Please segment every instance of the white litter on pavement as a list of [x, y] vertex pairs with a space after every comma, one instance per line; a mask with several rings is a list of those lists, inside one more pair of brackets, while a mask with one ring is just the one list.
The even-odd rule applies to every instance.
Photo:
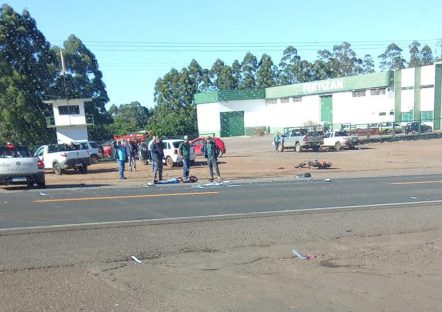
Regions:
[[136, 262], [140, 264], [143, 262], [137, 258], [138, 257], [132, 256], [130, 257]]
[[242, 185], [238, 185], [228, 184], [232, 182], [230, 181], [223, 181], [217, 182], [219, 181], [213, 181], [215, 182], [210, 182], [205, 184], [201, 184], [190, 186], [193, 188], [197, 188], [204, 189], [205, 187], [218, 186], [222, 186], [231, 187], [240, 186]]
[[294, 255], [295, 256], [301, 259], [306, 260], [307, 258], [307, 257], [303, 255], [294, 249], [293, 248], [292, 252]]
[[39, 194], [42, 196], [47, 196], [47, 194], [40, 192]]

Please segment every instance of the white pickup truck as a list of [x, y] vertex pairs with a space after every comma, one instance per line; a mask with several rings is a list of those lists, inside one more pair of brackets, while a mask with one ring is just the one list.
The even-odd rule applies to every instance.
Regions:
[[358, 138], [357, 136], [353, 136], [346, 132], [347, 131], [341, 130], [343, 131], [330, 131], [325, 134], [323, 139], [323, 143], [321, 147], [330, 148], [337, 150], [341, 150], [342, 148], [346, 147], [353, 150], [358, 143]]
[[0, 185], [9, 185], [24, 184], [32, 188], [35, 184], [40, 188], [46, 188], [45, 179], [44, 166], [43, 162], [36, 157], [32, 157], [29, 151], [26, 147], [0, 147]]
[[82, 141], [73, 141], [73, 144], [80, 146], [80, 149], [84, 149], [88, 150], [91, 164], [96, 164], [100, 161], [99, 160], [103, 158], [103, 153], [101, 148], [96, 142], [84, 140], [80, 140]]
[[34, 155], [43, 161], [45, 165], [45, 169], [53, 169], [55, 174], [60, 175], [67, 169], [74, 169], [82, 173], [87, 173], [87, 168], [90, 163], [90, 159], [88, 151], [89, 150], [83, 149], [82, 150], [80, 145], [72, 144], [73, 145], [59, 144], [52, 144], [48, 145], [44, 145], [38, 148]]

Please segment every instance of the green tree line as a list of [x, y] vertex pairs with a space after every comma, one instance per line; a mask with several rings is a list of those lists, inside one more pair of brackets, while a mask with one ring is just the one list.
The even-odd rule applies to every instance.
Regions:
[[[196, 115], [196, 109], [192, 102], [193, 95], [198, 92], [232, 90], [260, 89], [269, 87], [365, 74], [375, 72], [375, 64], [371, 55], [367, 54], [360, 58], [352, 48], [350, 43], [344, 42], [329, 50], [325, 49], [317, 51], [317, 59], [311, 62], [301, 57], [295, 47], [289, 46], [283, 52], [279, 63], [275, 63], [268, 54], [263, 54], [260, 59], [250, 52], [246, 53], [242, 61], [236, 60], [230, 65], [218, 58], [209, 69], [202, 68], [194, 58], [188, 67], [181, 70], [172, 69], [165, 75], [157, 80], [155, 87], [155, 99], [156, 105], [153, 115], [152, 129], [159, 133], [170, 135], [186, 133], [191, 134], [197, 134]], [[378, 56], [380, 71], [390, 71], [432, 64], [439, 59], [433, 57], [431, 48], [427, 45], [421, 46], [420, 42], [414, 41], [409, 46], [409, 62], [404, 58], [402, 49], [394, 43], [389, 44], [384, 52]]]
[[[319, 50], [314, 61], [305, 60], [292, 45], [283, 50], [280, 61], [275, 63], [267, 53], [258, 58], [252, 52], [247, 52], [242, 60], [235, 60], [231, 65], [218, 58], [210, 68], [203, 68], [194, 58], [187, 67], [178, 70], [174, 68], [156, 80], [154, 92], [154, 108], [149, 110], [136, 101], [112, 106], [107, 110], [105, 106], [109, 101], [99, 64], [95, 56], [77, 36], [70, 35], [61, 47], [51, 45], [37, 28], [36, 22], [26, 9], [20, 14], [5, 4], [0, 9], [0, 142], [9, 141], [25, 143], [32, 146], [55, 141], [55, 130], [46, 127], [45, 117], [52, 115], [50, 108], [43, 101], [62, 98], [92, 98], [92, 103], [86, 105], [86, 113], [94, 115], [94, 125], [88, 128], [90, 138], [94, 140], [106, 140], [111, 138], [113, 134], [124, 134], [141, 130], [149, 130], [156, 134], [164, 136], [197, 135], [196, 108], [192, 100], [196, 93], [210, 91], [258, 89], [282, 85], [349, 76], [375, 72], [374, 60], [370, 54], [359, 57], [348, 42], [343, 42], [329, 50]], [[440, 59], [434, 58], [430, 47], [414, 40], [409, 46], [409, 61], [404, 58], [404, 51], [394, 43], [389, 44], [383, 53], [378, 56], [380, 70], [394, 70], [431, 64]], [[65, 70], [62, 73], [61, 50], [65, 61]]]

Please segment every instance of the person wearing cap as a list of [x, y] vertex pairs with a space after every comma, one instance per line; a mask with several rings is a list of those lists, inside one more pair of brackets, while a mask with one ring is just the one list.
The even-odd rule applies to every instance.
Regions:
[[[163, 145], [162, 140], [159, 136], [156, 136], [154, 141], [151, 146], [152, 169], [153, 177], [153, 183], [156, 184], [157, 182], [162, 180], [163, 167], [164, 149]], [[157, 178], [158, 175], [158, 180]]]
[[210, 178], [209, 179], [211, 183], [213, 181], [214, 169], [217, 176], [217, 181], [220, 182], [221, 180], [217, 158], [219, 154], [219, 149], [215, 141], [209, 136], [208, 136], [206, 140], [206, 143], [202, 145], [202, 152], [204, 156], [207, 160], [207, 162], [209, 169]]
[[188, 182], [189, 178], [190, 166], [190, 144], [188, 139], [188, 135], [184, 136], [184, 141], [179, 145], [178, 149], [178, 153], [181, 158], [182, 156], [183, 172], [183, 180]]

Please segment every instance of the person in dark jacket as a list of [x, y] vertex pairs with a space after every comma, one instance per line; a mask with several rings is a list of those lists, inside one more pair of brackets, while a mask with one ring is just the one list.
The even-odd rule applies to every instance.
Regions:
[[178, 153], [181, 158], [182, 156], [183, 172], [183, 178], [185, 182], [189, 181], [190, 161], [190, 144], [188, 138], [188, 136], [184, 136], [184, 141], [179, 145], [178, 149]]
[[[164, 149], [162, 141], [160, 137], [156, 137], [154, 142], [153, 142], [151, 147], [152, 167], [153, 179], [153, 183], [156, 184], [157, 182], [162, 180], [163, 164], [164, 153]], [[158, 175], [158, 180], [157, 178]]]
[[218, 165], [217, 158], [219, 154], [219, 149], [215, 141], [209, 136], [208, 136], [205, 144], [202, 145], [202, 152], [205, 157], [207, 160], [208, 165], [210, 178], [209, 179], [212, 183], [213, 179], [214, 172], [213, 171], [214, 169], [217, 176], [217, 181], [220, 182], [221, 180], [219, 169]]
[[127, 141], [128, 153], [129, 167], [131, 172], [134, 171], [136, 171], [136, 156], [138, 152], [138, 147], [136, 143], [131, 141], [129, 141], [128, 143]]

